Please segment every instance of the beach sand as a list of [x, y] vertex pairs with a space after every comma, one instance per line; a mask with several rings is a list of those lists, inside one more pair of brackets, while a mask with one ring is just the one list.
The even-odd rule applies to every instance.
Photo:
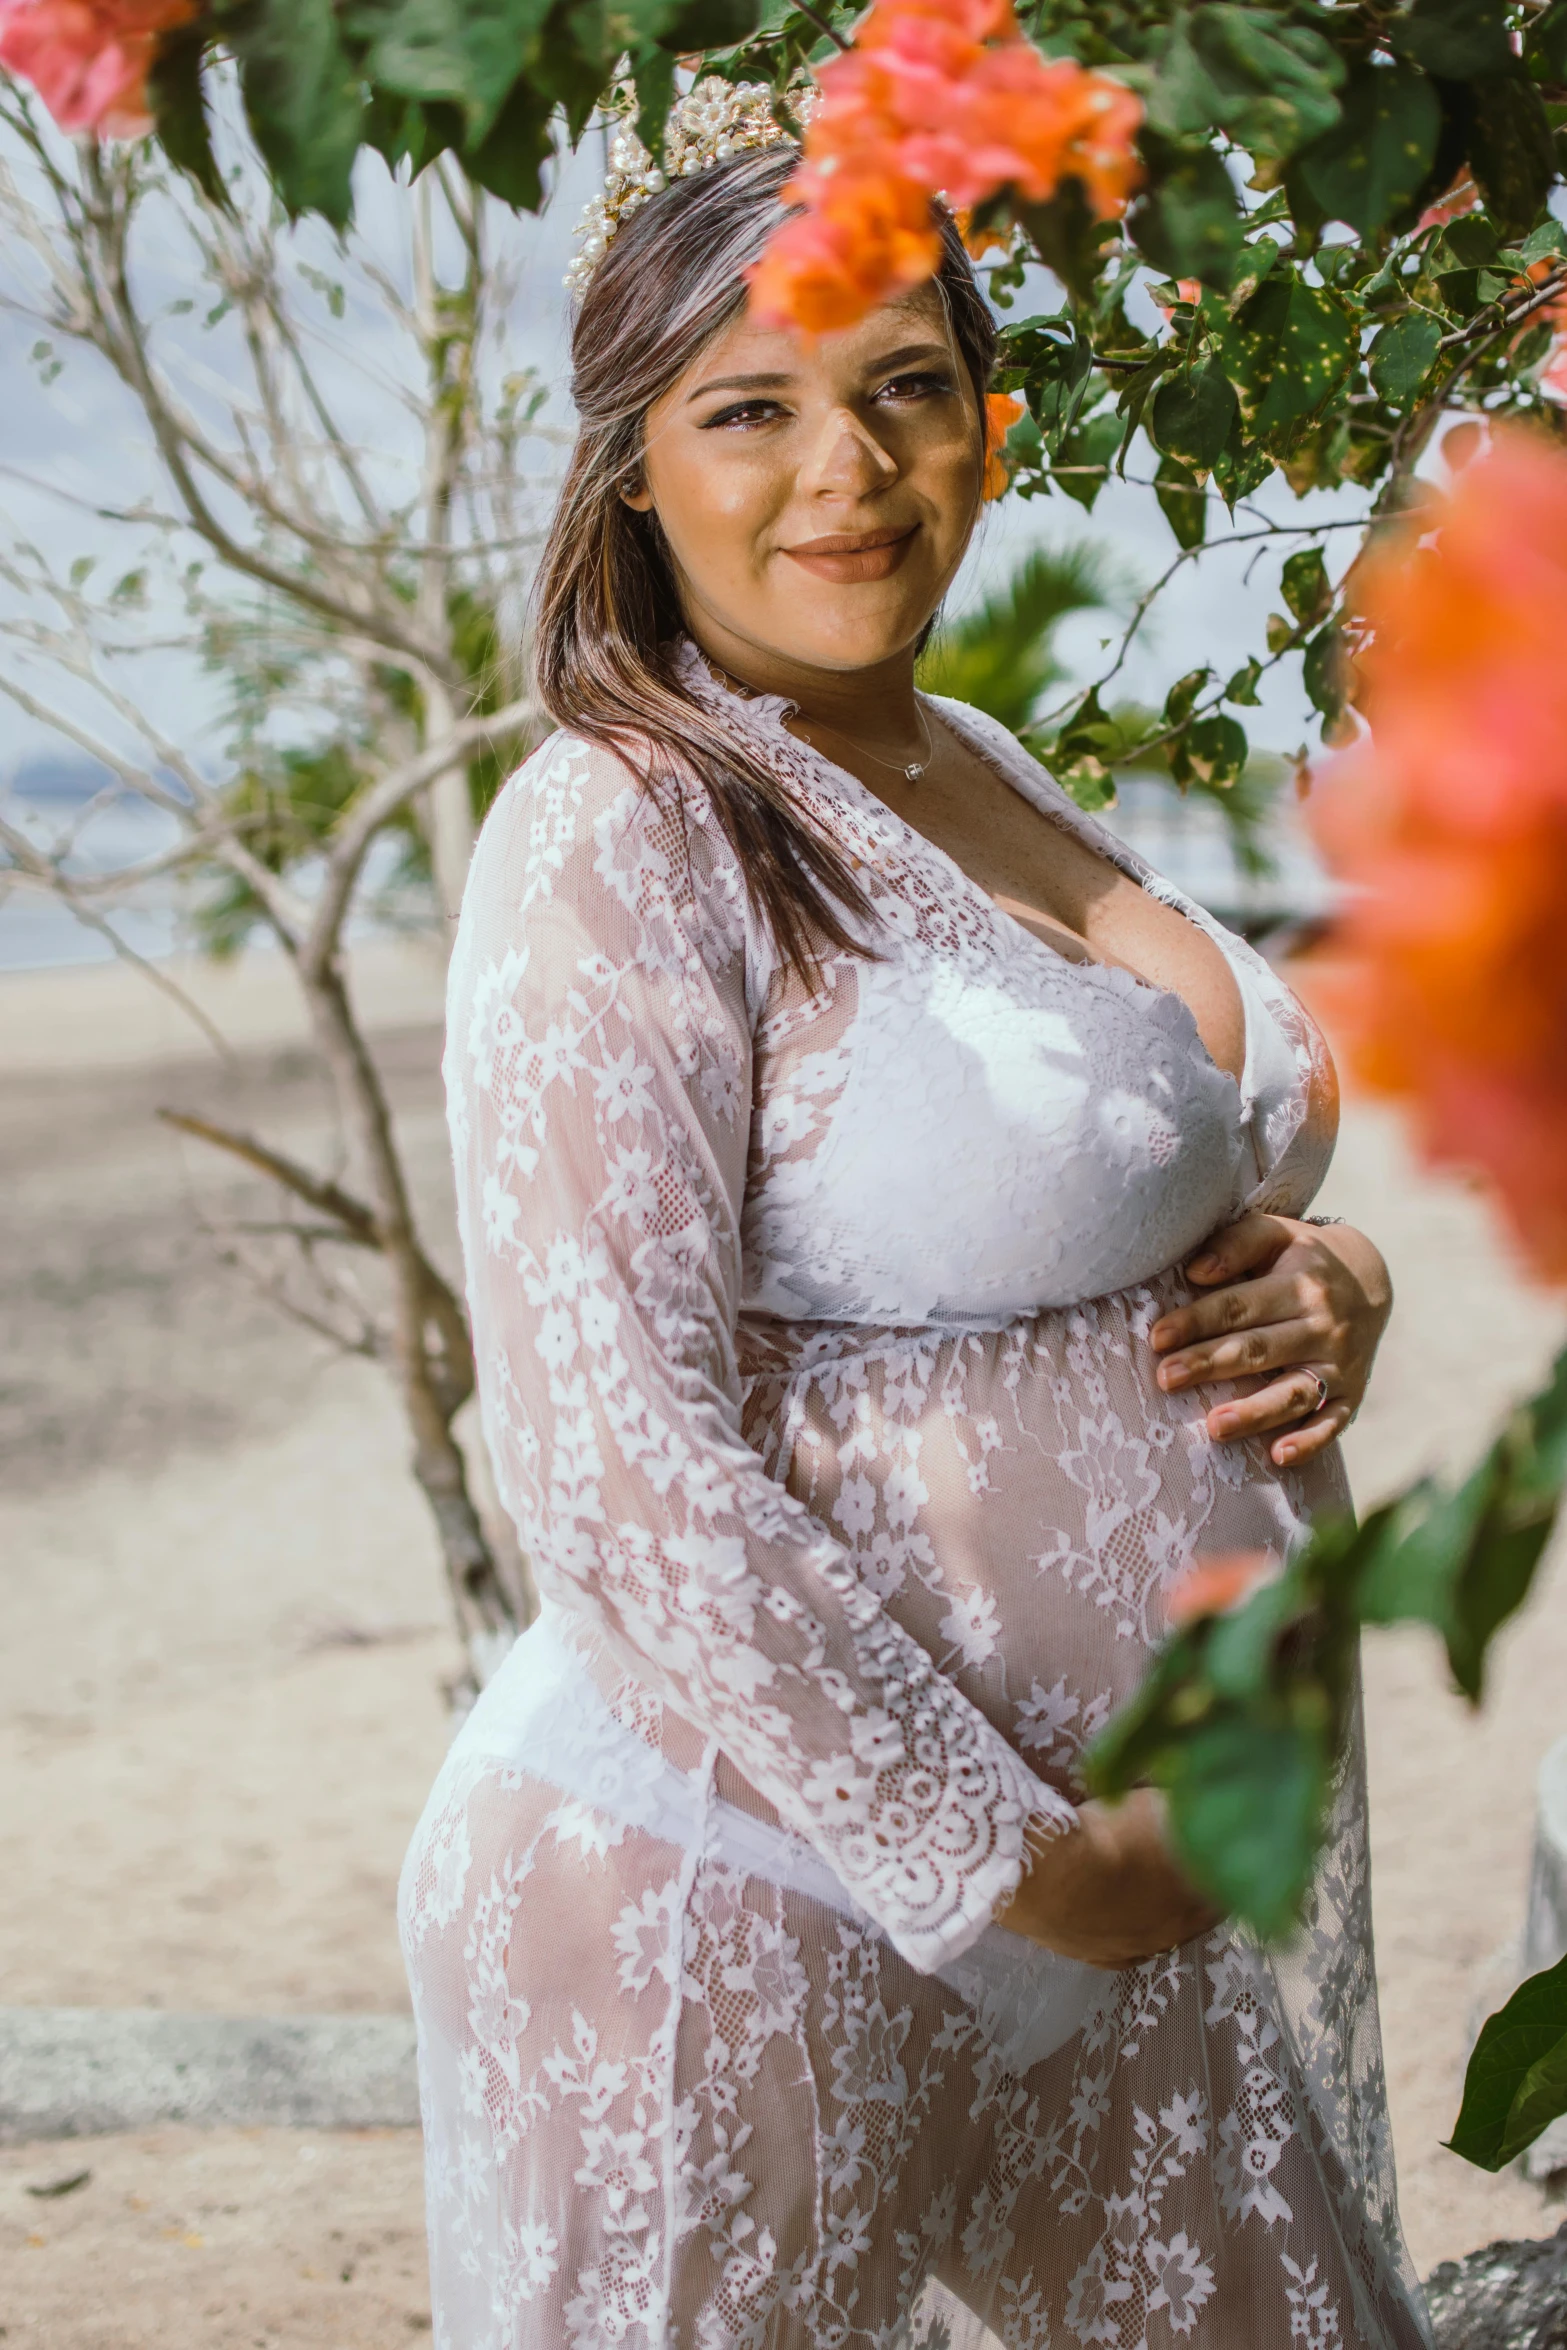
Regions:
[[[0, 1977], [8, 2003], [257, 2012], [385, 2010], [406, 2005], [391, 1911], [397, 1866], [448, 1734], [443, 1682], [458, 1666], [438, 1559], [384, 1374], [289, 1322], [217, 1253], [224, 1230], [277, 1216], [271, 1187], [155, 1121], [166, 1104], [249, 1128], [324, 1166], [341, 1156], [280, 960], [256, 955], [226, 972], [182, 972], [236, 1045], [226, 1064], [136, 972], [89, 969], [1, 979], [0, 1451], [0, 1788]], [[416, 2132], [161, 2131], [0, 2151], [0, 2330], [7, 2348], [382, 2350], [428, 2331]], [[1528, 1615], [1502, 1639], [1486, 1707], [1477, 1717], [1448, 1693], [1435, 1646], [1421, 1635], [1376, 1635], [1366, 1647], [1376, 1910], [1387, 2052], [1406, 2227], [1421, 2271], [1499, 2235], [1548, 2233], [1562, 2206], [1514, 2175], [1490, 2180], [1440, 2149], [1456, 2111], [1470, 2014], [1521, 1919], [1538, 1760], [1567, 1726], [1567, 1573], [1560, 1543]], [[1477, 1197], [1415, 1173], [1385, 1112], [1353, 1104], [1324, 1207], [1366, 1225], [1386, 1247], [1400, 1298], [1372, 1397], [1348, 1447], [1363, 1505], [1421, 1466], [1453, 1467], [1477, 1450], [1508, 1398], [1529, 1388], [1561, 1336], [1562, 1310], [1522, 1283]], [[453, 1263], [438, 1082], [439, 964], [418, 948], [376, 945], [356, 961], [419, 1196], [443, 1263]], [[87, 2182], [54, 2199], [29, 2193], [87, 2169]]]

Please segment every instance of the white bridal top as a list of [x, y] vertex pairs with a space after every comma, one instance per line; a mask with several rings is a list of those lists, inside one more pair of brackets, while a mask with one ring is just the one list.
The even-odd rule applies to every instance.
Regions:
[[655, 805], [612, 754], [558, 735], [506, 787], [480, 840], [451, 971], [447, 1080], [484, 1423], [501, 1495], [529, 1553], [545, 1606], [463, 1728], [411, 1850], [401, 1897], [426, 2096], [437, 2348], [884, 2350], [971, 2334], [1012, 2345], [1413, 2346], [1426, 2338], [1398, 2229], [1372, 1978], [1360, 1753], [1345, 1757], [1330, 1853], [1298, 1945], [1270, 1959], [1226, 1932], [1113, 1978], [1067, 1963], [993, 1924], [1021, 1874], [1025, 1836], [1072, 1833], [1081, 1749], [1142, 1674], [1169, 1584], [1198, 1553], [1291, 1544], [1313, 1506], [1346, 1498], [1336, 1457], [1301, 1476], [1205, 1436], [1202, 1399], [1161, 1393], [1146, 1336], [1200, 1241], [1251, 1203], [1303, 1210], [1332, 1152], [1331, 1075], [1311, 1024], [1268, 966], [1081, 814], [1003, 729], [958, 704], [930, 706], [1035, 807], [1203, 925], [1228, 957], [1246, 1007], [1242, 1080], [1213, 1065], [1184, 1003], [1122, 971], [1063, 960], [859, 784], [788, 733], [786, 705], [718, 687], [688, 646], [683, 677], [749, 737], [858, 865], [875, 911], [875, 961], [834, 954], [813, 993], [781, 969], [701, 794]]

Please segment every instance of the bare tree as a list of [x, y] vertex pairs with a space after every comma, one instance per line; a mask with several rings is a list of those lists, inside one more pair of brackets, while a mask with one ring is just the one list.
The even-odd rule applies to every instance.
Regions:
[[[461, 892], [478, 812], [535, 724], [521, 673], [521, 591], [554, 459], [534, 380], [505, 363], [521, 229], [444, 158], [409, 188], [379, 181], [373, 229], [336, 243], [317, 225], [291, 229], [239, 140], [230, 138], [226, 203], [203, 197], [146, 148], [69, 146], [14, 92], [0, 98], [0, 306], [36, 336], [32, 355], [47, 379], [72, 360], [111, 374], [146, 428], [148, 484], [121, 504], [70, 493], [91, 551], [64, 565], [14, 525], [0, 549], [0, 693], [106, 772], [105, 789], [53, 837], [0, 810], [5, 885], [46, 889], [125, 950], [113, 917], [138, 891], [184, 877], [210, 945], [230, 949], [256, 926], [273, 934], [296, 978], [349, 1150], [352, 1174], [321, 1173], [257, 1138], [175, 1112], [173, 1122], [275, 1180], [294, 1205], [280, 1227], [292, 1264], [259, 1266], [280, 1298], [314, 1327], [387, 1365], [410, 1430], [413, 1468], [435, 1519], [474, 1687], [529, 1609], [527, 1575], [506, 1530], [484, 1525], [452, 1423], [475, 1386], [468, 1320], [420, 1232], [382, 1078], [346, 981], [344, 941], [389, 861], [449, 919]], [[168, 838], [128, 867], [95, 873], [75, 854], [84, 824], [126, 800], [160, 813]], [[206, 678], [217, 724], [160, 717], [159, 678], [182, 659], [195, 696]], [[373, 1307], [346, 1272], [344, 1250], [377, 1257], [384, 1271]], [[60, 483], [4, 465], [28, 501]]]

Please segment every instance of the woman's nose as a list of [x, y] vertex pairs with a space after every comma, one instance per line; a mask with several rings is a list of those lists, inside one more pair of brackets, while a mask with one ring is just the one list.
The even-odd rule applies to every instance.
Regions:
[[824, 420], [802, 472], [801, 487], [809, 493], [845, 492], [858, 495], [884, 487], [897, 477], [899, 469], [893, 457], [850, 409], [834, 409]]

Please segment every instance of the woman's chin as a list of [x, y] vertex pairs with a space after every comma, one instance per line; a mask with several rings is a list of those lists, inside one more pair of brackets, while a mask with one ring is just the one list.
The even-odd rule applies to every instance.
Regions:
[[874, 668], [903, 656], [916, 646], [936, 601], [912, 603], [900, 598], [891, 608], [868, 588], [845, 588], [802, 579], [791, 595], [792, 609], [771, 624], [763, 619], [751, 634], [777, 657], [802, 666], [840, 672]]

